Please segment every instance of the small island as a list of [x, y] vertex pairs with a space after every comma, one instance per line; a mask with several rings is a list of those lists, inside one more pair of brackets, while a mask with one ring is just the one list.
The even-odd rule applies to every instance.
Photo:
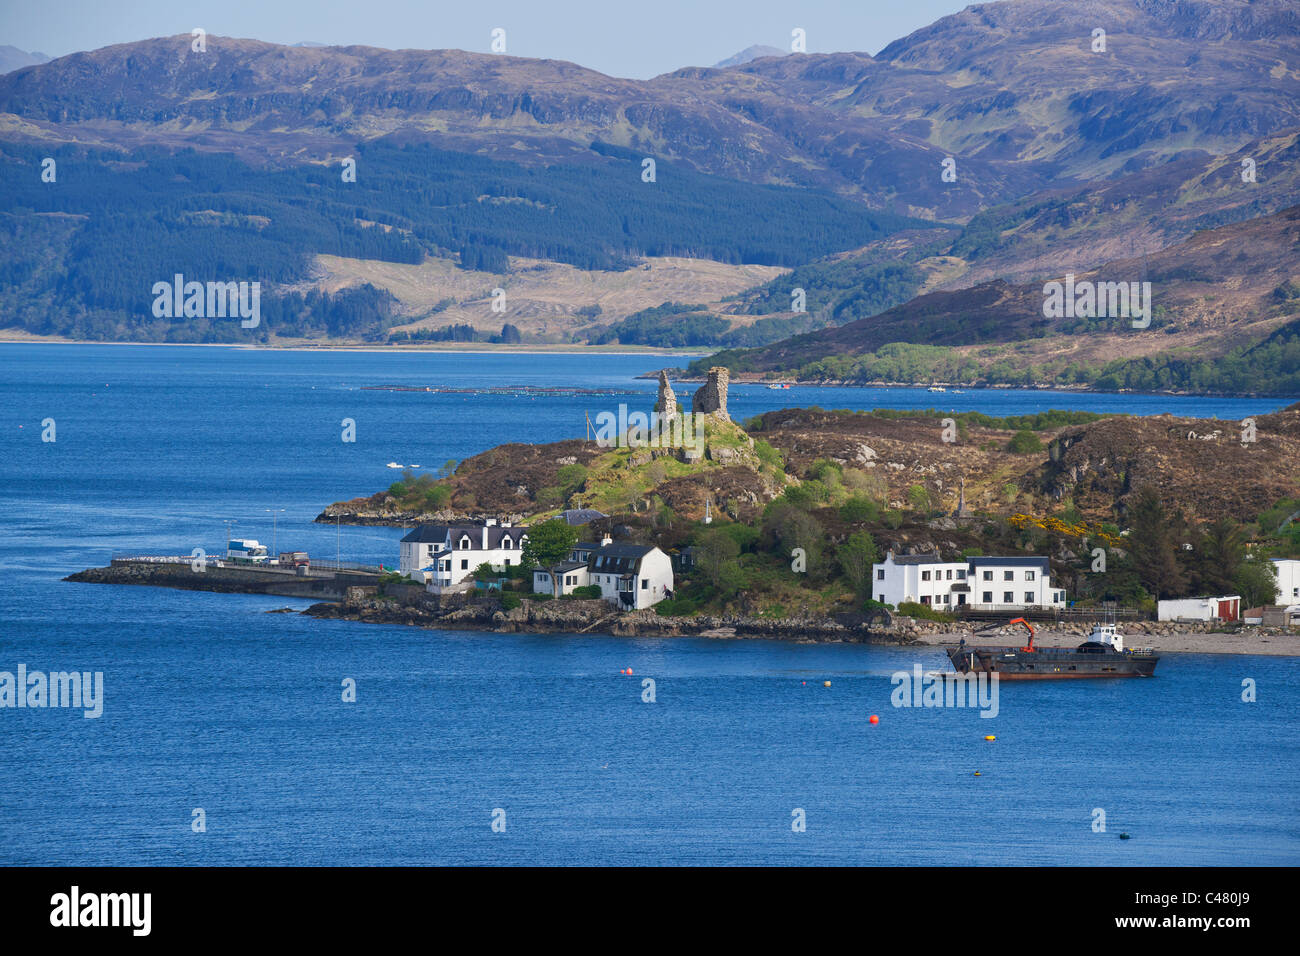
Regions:
[[[908, 642], [955, 634], [1004, 636], [1000, 624], [1029, 614], [1067, 642], [1107, 614], [1138, 635], [1214, 635], [1195, 649], [1236, 646], [1232, 636], [1299, 633], [1286, 609], [1300, 598], [1283, 592], [1277, 576], [1300, 562], [1300, 473], [1290, 465], [1300, 452], [1300, 404], [1242, 422], [1053, 411], [1001, 420], [978, 413], [784, 409], [736, 425], [727, 412], [728, 369], [714, 366], [688, 406], [680, 406], [665, 372], [654, 409], [620, 410], [585, 438], [538, 445], [509, 443], [444, 467], [441, 476], [405, 474], [384, 492], [328, 506], [318, 521], [426, 527], [449, 566], [408, 561], [386, 580], [311, 613], [364, 620], [521, 630]], [[671, 584], [646, 580], [657, 592], [652, 605], [626, 604], [591, 583], [603, 547], [662, 553], [671, 564]], [[887, 565], [934, 565], [950, 577], [978, 564], [999, 575], [999, 588], [879, 588]], [[512, 526], [518, 554], [495, 551], [484, 561], [457, 556], [448, 531], [477, 534]], [[1234, 613], [1193, 620], [1172, 602], [1220, 596], [1236, 598]], [[1001, 588], [1002, 576], [1025, 561], [1041, 567], [1039, 592]]]

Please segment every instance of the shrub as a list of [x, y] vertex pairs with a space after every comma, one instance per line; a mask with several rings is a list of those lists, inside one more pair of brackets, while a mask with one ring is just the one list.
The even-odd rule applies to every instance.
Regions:
[[903, 602], [898, 605], [898, 613], [910, 617], [939, 622], [951, 622], [955, 620], [953, 616], [936, 611], [928, 605], [914, 602]]
[[503, 590], [500, 594], [500, 601], [501, 607], [505, 610], [512, 610], [521, 606], [522, 601], [519, 595], [513, 592]]
[[451, 488], [445, 485], [436, 485], [426, 493], [426, 506], [433, 510], [440, 510], [446, 506], [450, 500], [452, 493]]
[[575, 599], [597, 599], [601, 597], [602, 591], [600, 585], [584, 585], [575, 587], [571, 593]]
[[870, 521], [874, 521], [879, 518], [880, 510], [876, 502], [869, 498], [861, 496], [853, 496], [846, 500], [840, 509], [840, 518], [847, 523], [854, 523]]
[[754, 451], [762, 464], [779, 469], [783, 468], [784, 462], [782, 453], [767, 442], [762, 440], [755, 441]]
[[1037, 435], [1028, 430], [1021, 430], [1016, 432], [1008, 443], [1007, 450], [1016, 454], [1027, 454], [1041, 452], [1043, 448], [1042, 442]]

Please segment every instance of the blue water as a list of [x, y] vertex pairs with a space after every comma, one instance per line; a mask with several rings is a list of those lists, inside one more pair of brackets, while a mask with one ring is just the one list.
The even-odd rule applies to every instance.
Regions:
[[[99, 720], [68, 710], [0, 710], [0, 863], [99, 864], [194, 863], [923, 863], [1295, 864], [1300, 858], [1300, 662], [1291, 658], [1166, 655], [1154, 680], [1002, 686], [996, 719], [972, 711], [891, 707], [892, 672], [944, 666], [940, 652], [832, 645], [441, 632], [264, 614], [307, 601], [61, 583], [63, 574], [106, 561], [112, 550], [220, 551], [226, 527], [270, 543], [275, 508], [277, 546], [363, 562], [394, 561], [400, 529], [329, 527], [310, 523], [326, 503], [374, 491], [395, 479], [386, 461], [436, 466], [506, 441], [546, 441], [582, 435], [583, 417], [639, 398], [553, 399], [360, 391], [361, 384], [610, 386], [654, 393], [636, 374], [677, 361], [660, 357], [258, 352], [230, 349], [0, 345], [0, 668], [103, 670], [107, 698]], [[1055, 407], [1242, 418], [1288, 402], [990, 390], [943, 396], [915, 390], [732, 387], [733, 417], [788, 405], [974, 408], [998, 416]], [[342, 418], [356, 419], [357, 442], [340, 442]], [[1241, 703], [1241, 681], [1257, 681], [1258, 702]], [[357, 681], [357, 703], [340, 701], [343, 679]], [[42, 419], [55, 419], [57, 442], [41, 442]], [[207, 833], [191, 832], [193, 809], [206, 811]], [[1092, 832], [1094, 807], [1107, 811], [1107, 832]], [[656, 703], [641, 702], [644, 677], [655, 680]], [[791, 831], [793, 809], [806, 811], [807, 832]], [[506, 832], [492, 832], [493, 809], [505, 809]]]

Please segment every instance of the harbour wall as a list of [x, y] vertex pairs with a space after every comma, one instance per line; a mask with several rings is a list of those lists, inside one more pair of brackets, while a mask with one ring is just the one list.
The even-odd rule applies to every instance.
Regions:
[[314, 570], [306, 576], [300, 576], [292, 570], [266, 567], [207, 564], [200, 572], [187, 563], [170, 563], [115, 559], [108, 566], [81, 571], [63, 579], [70, 582], [139, 585], [228, 593], [262, 594], [327, 601], [343, 601], [349, 587], [375, 586], [380, 574], [360, 571]]

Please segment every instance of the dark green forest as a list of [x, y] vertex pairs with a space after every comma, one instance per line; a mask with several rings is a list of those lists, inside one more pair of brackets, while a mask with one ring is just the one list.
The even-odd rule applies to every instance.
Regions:
[[[356, 148], [356, 182], [343, 182], [341, 166], [252, 167], [228, 155], [143, 150], [130, 155], [65, 148], [55, 151], [57, 182], [40, 181], [41, 150], [6, 145], [0, 164], [0, 303], [6, 321], [34, 332], [85, 337], [193, 340], [194, 328], [162, 329], [150, 312], [152, 283], [180, 274], [197, 281], [261, 281], [264, 324], [259, 334], [307, 335], [321, 325], [318, 317], [302, 323], [286, 297], [271, 321], [269, 303], [281, 297], [278, 288], [305, 279], [312, 256], [320, 253], [414, 264], [427, 255], [455, 257], [463, 268], [504, 271], [508, 254], [554, 260], [585, 269], [622, 270], [640, 256], [690, 255], [724, 262], [792, 266], [916, 225], [908, 220], [807, 190], [746, 184], [661, 163], [655, 184], [640, 181], [640, 157], [609, 146], [594, 147], [589, 164], [530, 167], [419, 146], [370, 143]], [[247, 338], [239, 328], [218, 323], [200, 334]], [[378, 336], [386, 322], [381, 309], [365, 333]]]

